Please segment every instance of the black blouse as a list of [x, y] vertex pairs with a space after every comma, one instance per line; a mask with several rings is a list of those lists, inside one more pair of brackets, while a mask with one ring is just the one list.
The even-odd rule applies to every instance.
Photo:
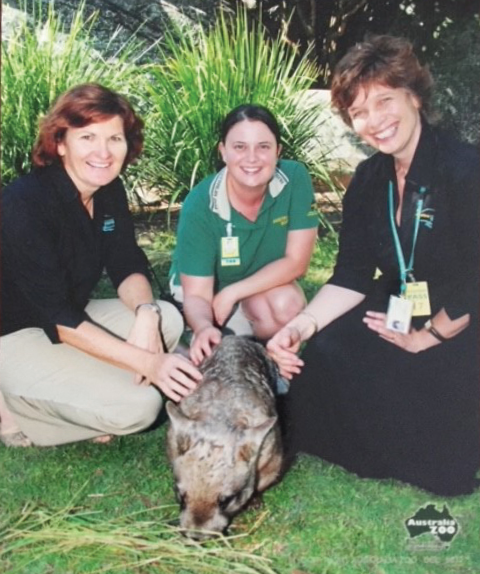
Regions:
[[[479, 295], [480, 244], [480, 158], [478, 149], [471, 145], [460, 142], [423, 122], [420, 139], [406, 179], [400, 226], [397, 227], [405, 259], [409, 259], [412, 247], [414, 220], [421, 187], [426, 188], [415, 252], [414, 275], [416, 281], [428, 281], [433, 316], [443, 307], [452, 320], [466, 313], [477, 314]], [[333, 276], [328, 282], [366, 294], [382, 292], [386, 301], [389, 294], [399, 294], [399, 267], [390, 224], [388, 204], [388, 182], [393, 181], [395, 193], [395, 212], [398, 205], [398, 196], [393, 157], [379, 152], [359, 165], [344, 197], [343, 216], [338, 259]], [[375, 282], [374, 277], [378, 269], [382, 276]]]
[[140, 273], [148, 276], [148, 265], [145, 255], [136, 243], [133, 222], [128, 207], [125, 189], [119, 177], [94, 193], [94, 218], [90, 217], [82, 203], [77, 189], [61, 165], [54, 165], [31, 172], [8, 185], [2, 193], [1, 294], [1, 331], [3, 335], [28, 327], [41, 327], [53, 342], [58, 342], [56, 324], [74, 328], [88, 318], [84, 310], [93, 289], [100, 279], [104, 268], [116, 289], [131, 273]]

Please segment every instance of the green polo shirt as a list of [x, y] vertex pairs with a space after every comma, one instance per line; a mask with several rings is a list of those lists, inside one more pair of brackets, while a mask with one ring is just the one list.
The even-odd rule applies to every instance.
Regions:
[[[311, 179], [304, 165], [296, 161], [280, 160], [267, 192], [256, 221], [252, 223], [230, 206], [226, 188], [226, 167], [216, 175], [209, 176], [192, 189], [183, 203], [177, 233], [177, 243], [170, 272], [175, 285], [180, 285], [180, 273], [192, 276], [215, 277], [215, 293], [231, 284], [250, 276], [269, 263], [285, 256], [288, 231], [313, 228], [319, 224]], [[222, 257], [222, 239], [229, 236], [238, 237], [239, 257]]]

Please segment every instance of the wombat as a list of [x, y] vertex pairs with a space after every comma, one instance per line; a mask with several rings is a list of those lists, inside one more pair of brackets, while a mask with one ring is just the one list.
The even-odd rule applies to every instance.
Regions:
[[181, 401], [178, 406], [169, 401], [166, 406], [170, 421], [167, 438], [168, 454], [173, 467], [177, 496], [181, 509], [180, 524], [187, 536], [199, 539], [225, 532], [234, 516], [242, 509], [255, 493], [261, 493], [279, 477], [283, 456], [278, 419], [273, 391], [278, 373], [275, 363], [269, 358], [263, 346], [246, 337], [228, 335], [224, 338], [202, 365], [203, 380], [192, 394]]

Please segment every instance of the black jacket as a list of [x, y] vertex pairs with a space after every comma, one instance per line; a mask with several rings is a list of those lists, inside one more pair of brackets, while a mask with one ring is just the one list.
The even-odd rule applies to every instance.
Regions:
[[94, 196], [94, 218], [90, 218], [82, 203], [77, 189], [61, 165], [53, 165], [32, 172], [8, 185], [2, 192], [1, 203], [2, 212], [1, 273], [1, 335], [29, 327], [41, 327], [53, 342], [58, 342], [56, 324], [74, 328], [88, 318], [84, 309], [105, 268], [116, 289], [131, 273], [140, 273], [148, 276], [148, 265], [145, 255], [136, 243], [132, 218], [128, 208], [125, 190], [119, 178], [98, 190]]
[[[437, 129], [423, 123], [420, 139], [406, 179], [401, 221], [398, 231], [406, 262], [411, 254], [414, 221], [420, 187], [426, 187], [426, 192], [415, 253], [414, 280], [428, 282], [433, 316], [443, 307], [452, 320], [466, 313], [476, 314], [479, 300], [480, 238], [480, 157], [478, 149], [471, 145], [459, 142]], [[366, 294], [381, 293], [386, 303], [389, 294], [399, 293], [399, 268], [390, 226], [388, 206], [388, 185], [391, 180], [397, 190], [393, 156], [378, 152], [360, 164], [345, 195], [339, 253], [333, 277], [328, 282]], [[377, 282], [373, 280], [377, 268], [383, 274]]]

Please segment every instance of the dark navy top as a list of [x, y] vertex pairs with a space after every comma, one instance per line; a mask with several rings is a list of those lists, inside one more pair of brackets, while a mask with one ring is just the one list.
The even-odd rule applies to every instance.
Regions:
[[[406, 179], [400, 224], [397, 228], [406, 262], [409, 260], [412, 247], [414, 220], [421, 187], [426, 187], [414, 260], [414, 277], [416, 281], [427, 281], [433, 316], [443, 307], [452, 320], [470, 312], [476, 314], [479, 297], [480, 236], [480, 154], [476, 147], [456, 140], [424, 122], [419, 142]], [[389, 181], [393, 181], [395, 193], [395, 213], [398, 205], [398, 195], [393, 157], [379, 152], [359, 165], [344, 198], [342, 226], [338, 258], [333, 277], [328, 282], [369, 295], [375, 291], [385, 296], [399, 293], [399, 267], [389, 219], [388, 196]], [[378, 281], [373, 280], [376, 270], [382, 274]]]
[[131, 273], [141, 273], [148, 277], [148, 263], [145, 255], [136, 243], [132, 218], [128, 206], [125, 189], [119, 177], [94, 193], [94, 218], [90, 217], [82, 203], [78, 191], [62, 165], [57, 164], [36, 170], [16, 180], [3, 190], [1, 198], [2, 221], [1, 248], [1, 335], [29, 327], [41, 327], [53, 343], [59, 342], [56, 324], [75, 328], [88, 317], [84, 310], [92, 292], [105, 268], [116, 289]]
[[[421, 186], [426, 187], [415, 254], [414, 274], [416, 281], [428, 281], [432, 315], [444, 307], [451, 320], [470, 313], [470, 325], [448, 341], [418, 353], [411, 353], [381, 338], [363, 323], [366, 311], [387, 311], [388, 293], [399, 293], [399, 269], [389, 220], [388, 183], [395, 180], [394, 159], [378, 152], [359, 166], [346, 194], [338, 260], [331, 283], [366, 294], [363, 302], [325, 327], [308, 342], [302, 355], [304, 366], [292, 383], [287, 406], [291, 451], [313, 454], [364, 477], [379, 479], [394, 478], [420, 487], [441, 497], [472, 493], [477, 486], [475, 480], [480, 460], [479, 443], [479, 325], [477, 311], [480, 291], [478, 284], [479, 266], [480, 165], [478, 149], [461, 143], [424, 124], [414, 158], [407, 175], [398, 233], [407, 262], [410, 255], [416, 206]], [[419, 330], [428, 317], [414, 317], [414, 328]], [[382, 278], [374, 280], [378, 268]]]

